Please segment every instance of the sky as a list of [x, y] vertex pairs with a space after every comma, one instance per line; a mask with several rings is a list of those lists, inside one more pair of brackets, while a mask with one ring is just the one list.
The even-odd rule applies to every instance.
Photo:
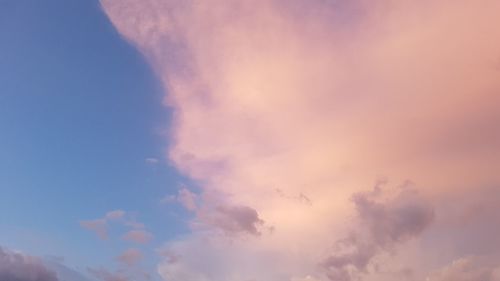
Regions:
[[0, 0], [0, 281], [20, 281], [470, 281], [500, 281], [500, 172], [500, 25], [498, 0], [432, 0], [414, 1], [374, 0], [261, 0], [45, 0]]

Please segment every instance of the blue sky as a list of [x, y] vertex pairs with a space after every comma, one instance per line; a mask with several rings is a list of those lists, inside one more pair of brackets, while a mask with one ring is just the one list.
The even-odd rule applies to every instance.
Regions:
[[[113, 258], [128, 246], [118, 240], [100, 241], [93, 234], [82, 229], [79, 224], [80, 220], [97, 218], [114, 209], [120, 209], [137, 213], [137, 217], [155, 236], [164, 238], [184, 232], [184, 224], [170, 214], [174, 211], [161, 204], [159, 198], [175, 191], [182, 180], [164, 159], [167, 143], [164, 135], [170, 114], [162, 104], [163, 90], [141, 55], [119, 36], [100, 8], [98, 1], [88, 0], [33, 0], [13, 1], [7, 0], [0, 3], [0, 245], [38, 255], [64, 256], [68, 263], [91, 266], [113, 264]], [[160, 159], [159, 164], [147, 164], [146, 158]], [[164, 240], [155, 239], [149, 250], [160, 244]], [[120, 235], [119, 228], [111, 235]]]

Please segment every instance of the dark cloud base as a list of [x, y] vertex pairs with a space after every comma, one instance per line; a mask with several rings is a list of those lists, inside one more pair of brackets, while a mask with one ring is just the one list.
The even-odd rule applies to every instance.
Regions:
[[9, 251], [0, 247], [0, 281], [59, 281], [56, 273], [46, 268], [40, 259], [22, 254]]

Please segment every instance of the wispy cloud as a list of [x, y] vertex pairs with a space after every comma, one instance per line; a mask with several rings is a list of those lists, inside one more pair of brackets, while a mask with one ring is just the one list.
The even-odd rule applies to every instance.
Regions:
[[119, 262], [124, 264], [125, 265], [130, 267], [135, 265], [143, 259], [143, 256], [142, 252], [138, 249], [134, 248], [130, 248], [125, 251], [116, 258]]
[[103, 268], [93, 269], [94, 268], [89, 268], [88, 270], [91, 275], [95, 278], [101, 281], [131, 281], [131, 279], [127, 276], [121, 273], [115, 273]]
[[105, 240], [108, 239], [108, 228], [106, 219], [96, 219], [94, 220], [90, 220], [80, 221], [80, 225], [84, 228], [91, 231], [95, 232], [97, 236], [101, 239]]
[[[106, 213], [103, 218], [96, 219], [92, 220], [86, 220], [80, 221], [80, 225], [84, 228], [92, 231], [96, 233], [98, 237], [104, 240], [108, 239], [108, 233], [109, 223], [117, 223], [128, 227], [133, 229], [126, 234], [123, 238], [130, 238], [137, 237], [142, 234], [142, 238], [147, 238], [148, 242], [152, 238], [152, 234], [144, 230], [145, 226], [144, 224], [136, 220], [134, 213], [127, 212], [122, 210], [114, 210]], [[133, 233], [129, 236], [126, 236], [131, 233]]]
[[433, 273], [425, 281], [475, 281], [479, 280], [494, 281], [500, 280], [500, 263], [493, 263], [486, 261], [480, 257], [468, 256], [456, 260]]
[[136, 230], [131, 230], [123, 235], [122, 238], [123, 240], [140, 244], [145, 244], [149, 242], [153, 239], [153, 235], [149, 232], [144, 230], [140, 230], [134, 229]]
[[159, 163], [159, 159], [155, 158], [147, 158], [146, 157], [145, 162], [149, 164], [154, 165]]

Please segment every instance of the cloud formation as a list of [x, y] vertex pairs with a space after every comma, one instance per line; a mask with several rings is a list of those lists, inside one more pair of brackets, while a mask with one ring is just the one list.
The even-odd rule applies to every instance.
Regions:
[[434, 211], [430, 203], [420, 198], [415, 190], [407, 188], [400, 190], [396, 197], [389, 200], [380, 202], [382, 191], [377, 186], [372, 192], [355, 194], [352, 199], [356, 207], [360, 228], [350, 233], [348, 237], [337, 241], [334, 253], [324, 260], [323, 265], [328, 269], [328, 276], [331, 280], [340, 281], [356, 280], [360, 273], [367, 273], [369, 267], [372, 261], [378, 254], [392, 250], [400, 243], [420, 235], [430, 224], [434, 218]]
[[0, 247], [0, 280], [11, 281], [58, 281], [56, 274], [45, 267], [41, 260], [35, 257], [28, 256], [23, 254], [9, 251]]
[[126, 212], [122, 210], [114, 210], [107, 213], [106, 212], [105, 219], [112, 220], [116, 220], [121, 219], [125, 216]]
[[95, 232], [98, 237], [103, 240], [109, 239], [108, 238], [108, 232], [107, 221], [104, 219], [97, 219], [93, 220], [90, 220], [80, 221], [80, 225], [84, 228], [91, 231]]
[[125, 251], [116, 258], [117, 260], [127, 266], [133, 266], [143, 259], [143, 255], [141, 251], [138, 249], [134, 248], [130, 248]]
[[106, 213], [103, 218], [96, 219], [92, 220], [84, 220], [79, 222], [81, 227], [91, 231], [95, 232], [100, 239], [104, 240], [108, 239], [108, 231], [109, 223], [113, 222], [121, 224], [132, 229], [121, 237], [125, 240], [143, 244], [149, 242], [153, 238], [152, 234], [143, 229], [145, 228], [144, 223], [138, 222], [135, 218], [135, 214], [121, 210], [114, 210]]
[[197, 213], [199, 221], [206, 225], [220, 230], [224, 233], [228, 235], [249, 234], [259, 236], [261, 233], [259, 229], [264, 225], [264, 221], [259, 216], [256, 210], [248, 206], [226, 205], [217, 205], [213, 210], [203, 210]]
[[[272, 280], [279, 281], [345, 279], [357, 275], [367, 281], [402, 280], [396, 272], [407, 272], [414, 280], [424, 280], [428, 273], [465, 256], [497, 247], [498, 239], [487, 234], [492, 229], [471, 211], [473, 229], [453, 222], [459, 220], [450, 203], [452, 195], [464, 198], [456, 208], [477, 204], [481, 199], [470, 194], [500, 194], [500, 114], [500, 21], [497, 15], [500, 5], [496, 0], [352, 1], [212, 0], [101, 0], [103, 8], [118, 31], [144, 54], [167, 89], [165, 102], [173, 111], [168, 156], [172, 164], [202, 188], [194, 203], [190, 194], [183, 194], [183, 204], [194, 213], [192, 234], [165, 244], [172, 254], [160, 264], [159, 270], [165, 278], [227, 281]], [[381, 198], [374, 194], [359, 193], [381, 175], [397, 183], [411, 178], [419, 192], [405, 191]], [[262, 221], [274, 231], [261, 231]], [[453, 233], [465, 233], [469, 240]], [[360, 228], [355, 221], [366, 223]]]

